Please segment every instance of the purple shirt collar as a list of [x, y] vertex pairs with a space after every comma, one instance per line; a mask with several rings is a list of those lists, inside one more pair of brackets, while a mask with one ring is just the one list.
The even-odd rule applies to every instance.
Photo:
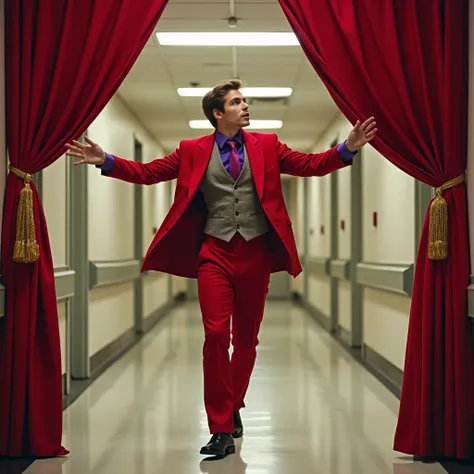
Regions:
[[[216, 141], [220, 149], [222, 149], [225, 145], [229, 138], [224, 135], [218, 131], [216, 131]], [[243, 137], [242, 130], [241, 130], [233, 137], [234, 141], [235, 139], [241, 146], [243, 142]]]

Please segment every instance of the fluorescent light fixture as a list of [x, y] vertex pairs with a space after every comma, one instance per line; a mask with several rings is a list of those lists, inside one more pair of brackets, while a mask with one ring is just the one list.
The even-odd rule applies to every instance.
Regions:
[[[250, 120], [250, 125], [244, 128], [249, 129], [279, 129], [283, 126], [283, 122], [280, 120]], [[195, 129], [212, 129], [214, 128], [211, 123], [207, 120], [191, 120], [189, 123], [190, 128]]]
[[156, 35], [158, 40], [161, 45], [172, 46], [298, 46], [299, 43], [294, 33], [290, 32], [158, 32]]
[[[248, 98], [255, 97], [289, 97], [292, 93], [292, 88], [288, 87], [250, 87], [246, 88], [242, 88], [241, 91], [244, 96]], [[178, 88], [177, 93], [182, 97], [202, 97], [209, 91], [213, 88], [192, 88]]]

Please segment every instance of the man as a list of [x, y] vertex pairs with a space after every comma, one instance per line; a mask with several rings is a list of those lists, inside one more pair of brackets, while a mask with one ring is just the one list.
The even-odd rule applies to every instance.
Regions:
[[[290, 219], [285, 208], [280, 179], [281, 173], [304, 177], [324, 175], [349, 165], [357, 151], [376, 136], [375, 120], [371, 118], [363, 123], [357, 122], [346, 141], [324, 153], [308, 154], [293, 151], [279, 141], [276, 134], [251, 133], [243, 130], [250, 122], [249, 107], [241, 92], [241, 81], [234, 80], [219, 84], [202, 99], [203, 112], [216, 130], [213, 134], [196, 139], [184, 140], [171, 155], [145, 164], [131, 161], [107, 154], [93, 141], [86, 137], [87, 146], [76, 141], [67, 145], [71, 155], [82, 159], [74, 163], [96, 165], [104, 175], [137, 184], [153, 184], [177, 178], [174, 203], [149, 248], [141, 270], [155, 270], [198, 279], [198, 293], [205, 335], [203, 351], [204, 397], [211, 438], [200, 454], [222, 456], [235, 452], [234, 439], [244, 435], [240, 413], [256, 358], [256, 349], [271, 272], [287, 270], [295, 278], [301, 271]], [[231, 315], [233, 355], [229, 358]]]

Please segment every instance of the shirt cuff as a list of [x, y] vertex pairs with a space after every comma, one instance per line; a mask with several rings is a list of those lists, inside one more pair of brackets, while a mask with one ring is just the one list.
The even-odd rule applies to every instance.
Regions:
[[346, 142], [344, 141], [338, 145], [337, 150], [341, 159], [344, 163], [351, 163], [354, 157], [357, 153], [359, 151], [352, 152], [347, 149]]
[[112, 169], [114, 165], [114, 159], [113, 155], [106, 153], [106, 157], [104, 163], [101, 165], [96, 165], [96, 168], [100, 169], [102, 172], [102, 174], [109, 174]]

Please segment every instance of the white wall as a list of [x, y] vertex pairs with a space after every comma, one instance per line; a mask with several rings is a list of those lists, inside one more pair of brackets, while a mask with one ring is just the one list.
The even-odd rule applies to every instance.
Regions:
[[[347, 167], [338, 171], [338, 239], [338, 259], [351, 259], [351, 244], [352, 228], [353, 224], [351, 220], [351, 168]], [[341, 138], [348, 135], [349, 123], [341, 123]], [[344, 221], [344, 229], [341, 228], [341, 221]]]
[[294, 224], [296, 231], [296, 241], [297, 249], [299, 254], [303, 254], [306, 249], [304, 248], [305, 238], [305, 228], [304, 221], [305, 217], [304, 212], [304, 202], [305, 198], [304, 191], [304, 179], [297, 179], [293, 181], [293, 185], [296, 186], [296, 208], [294, 211], [294, 216], [296, 220], [296, 224]]
[[[311, 204], [307, 209], [306, 215], [308, 226], [308, 255], [314, 257], [330, 257], [330, 176], [318, 177], [309, 178], [307, 190], [307, 198]], [[322, 225], [324, 227], [323, 234], [321, 229]]]
[[405, 297], [392, 293], [375, 290], [367, 287], [364, 291], [364, 310], [363, 339], [366, 345], [381, 355], [401, 370], [404, 368], [404, 363], [411, 298]]
[[[100, 171], [90, 166], [88, 176], [89, 256], [90, 260], [111, 260], [132, 259], [134, 255], [134, 185], [101, 176]], [[142, 159], [146, 163], [165, 154], [153, 137], [138, 120], [119, 96], [115, 96], [88, 129], [88, 135], [108, 152], [130, 160], [134, 159], [134, 138], [143, 145]], [[121, 285], [96, 289], [91, 292], [89, 312], [90, 356], [132, 327], [134, 322], [134, 294], [132, 282]], [[153, 237], [153, 228], [160, 225], [169, 207], [169, 185], [161, 182], [158, 186], [144, 187], [143, 234], [143, 243], [145, 253]], [[167, 302], [168, 286], [168, 279], [152, 275], [145, 278], [144, 307], [151, 312]]]
[[[401, 171], [384, 158], [371, 145], [364, 148], [363, 162], [363, 257], [364, 261], [374, 263], [412, 263], [415, 255], [414, 229], [415, 199], [415, 186], [414, 179]], [[373, 212], [377, 212], [377, 227], [373, 227]]]
[[[172, 201], [171, 191], [172, 187], [170, 181], [153, 186], [143, 186], [143, 211], [142, 216], [143, 222], [142, 243], [144, 257], [154, 236], [154, 231], [159, 228], [171, 206]], [[168, 296], [170, 280], [166, 274], [155, 272], [149, 272], [143, 279], [143, 311], [146, 318], [168, 301]], [[142, 158], [144, 162], [149, 162], [160, 156], [164, 155], [163, 149], [149, 142], [149, 146], [144, 146]], [[144, 143], [138, 134], [136, 139]]]
[[[43, 171], [43, 182], [42, 201], [45, 214], [53, 259], [53, 265], [55, 269], [69, 266], [68, 223], [69, 216], [68, 207], [68, 189], [69, 183], [68, 162], [71, 158], [63, 156]], [[58, 303], [58, 314], [60, 334], [61, 356], [62, 374], [66, 373], [69, 369], [69, 359], [67, 356], [69, 350], [68, 341], [68, 319], [67, 302], [62, 301]]]
[[[308, 257], [331, 257], [331, 175], [321, 177], [308, 178], [306, 215], [308, 226]], [[308, 281], [308, 301], [322, 313], [329, 318], [331, 310], [331, 278], [324, 276], [317, 276], [310, 275]], [[317, 142], [312, 152], [322, 152], [330, 148], [335, 139], [339, 143], [346, 134], [344, 121], [339, 118], [329, 125], [326, 131]]]
[[[414, 263], [415, 253], [415, 180], [394, 166], [371, 146], [367, 146], [364, 151], [362, 164], [363, 200], [363, 261], [373, 263], [398, 263], [409, 264]], [[363, 321], [364, 343], [399, 368], [403, 370], [411, 298], [373, 289], [365, 289], [363, 301]], [[373, 226], [373, 212], [377, 212], [377, 226]]]
[[[415, 200], [414, 190], [415, 186], [414, 180], [400, 171], [368, 144], [356, 159], [362, 160], [362, 222], [351, 222], [351, 167], [338, 171], [337, 235], [339, 259], [351, 259], [351, 235], [355, 226], [362, 226], [363, 238], [363, 260], [372, 263], [413, 263], [415, 254], [414, 228]], [[410, 298], [372, 289], [365, 289], [363, 303], [363, 334], [365, 343], [399, 368], [403, 368], [410, 303]], [[331, 220], [330, 211], [331, 185], [330, 176], [309, 179], [307, 196], [308, 248], [308, 255], [315, 257], [330, 257], [331, 236], [330, 229]], [[310, 275], [308, 279], [308, 301], [326, 316], [330, 316], [330, 277]], [[341, 114], [329, 125], [327, 130], [317, 142], [314, 151], [327, 150], [335, 140], [339, 143], [346, 139], [352, 126]], [[340, 280], [338, 297], [339, 311], [339, 325], [351, 332], [352, 319], [351, 296], [351, 284]], [[377, 212], [377, 227], [373, 226], [373, 211]], [[344, 220], [344, 231], [339, 225]], [[319, 230], [324, 225], [324, 236]]]
[[[304, 201], [304, 182], [293, 177], [289, 178], [289, 190], [290, 188], [288, 207], [288, 212], [293, 224], [296, 245], [299, 256], [301, 256], [304, 252], [304, 208], [302, 204]], [[296, 278], [291, 278], [291, 291], [296, 293], [303, 294], [304, 289], [303, 286], [303, 274], [301, 274]]]
[[69, 182], [68, 161], [73, 158], [63, 156], [47, 168], [43, 170], [42, 200], [45, 213], [53, 260], [53, 264], [55, 268], [68, 265], [68, 221], [69, 217], [68, 202], [68, 190]]
[[[103, 177], [95, 167], [88, 167], [88, 234], [82, 237], [88, 239], [89, 249], [89, 259], [95, 261], [134, 259], [134, 185]], [[142, 160], [147, 162], [164, 155], [158, 143], [117, 95], [110, 102], [89, 128], [88, 135], [107, 151], [129, 159], [134, 159], [134, 138], [143, 144]], [[89, 303], [89, 355], [91, 356], [132, 327], [134, 323], [134, 286], [131, 281], [121, 284], [95, 289], [90, 292]], [[68, 162], [74, 158], [62, 157], [43, 171], [43, 200], [55, 268], [67, 266], [69, 262], [68, 233], [69, 207], [68, 196], [70, 180]], [[155, 186], [143, 187], [143, 245], [145, 253], [153, 237], [153, 228], [160, 225], [170, 206], [170, 183], [162, 183]], [[144, 279], [143, 305], [145, 318], [168, 302], [169, 278], [150, 272]], [[67, 303], [61, 302], [58, 306], [63, 371], [67, 370], [68, 351], [67, 338]]]
[[89, 297], [89, 355], [92, 356], [108, 344], [133, 327], [134, 321], [134, 287], [133, 282], [127, 282], [117, 285], [102, 287], [92, 290]]
[[[134, 188], [129, 183], [102, 177], [100, 171], [92, 167], [88, 167], [88, 202], [89, 256], [90, 260], [101, 260], [132, 259], [134, 255], [133, 227], [134, 223]], [[96, 142], [107, 152], [132, 160], [134, 156], [134, 132], [141, 128], [137, 121], [119, 98], [115, 96], [90, 126], [88, 132], [89, 137]]]
[[159, 272], [151, 272], [144, 278], [143, 285], [143, 311], [146, 316], [150, 315], [168, 301], [168, 286], [169, 282], [167, 274]]
[[[306, 250], [305, 245], [305, 224], [304, 207], [301, 205], [304, 203], [305, 195], [305, 189], [303, 180], [296, 179], [293, 182], [296, 187], [296, 206], [295, 215], [297, 223], [296, 229], [297, 233], [296, 240], [298, 254], [305, 257]], [[302, 295], [304, 292], [304, 274], [302, 272], [295, 280], [294, 291]]]
[[[351, 168], [347, 167], [338, 171], [338, 178], [337, 227], [338, 250], [337, 255], [337, 259], [347, 260], [351, 260], [351, 242], [353, 225], [357, 225], [357, 223], [353, 223], [351, 217], [351, 191], [352, 187], [351, 178]], [[339, 325], [347, 331], [351, 332], [352, 328], [352, 305], [351, 301], [352, 295], [352, 290], [350, 282], [340, 281], [338, 287]], [[338, 133], [338, 142], [344, 141], [352, 128], [351, 123], [341, 116], [336, 121], [334, 127]], [[344, 228], [340, 225], [343, 220]]]
[[[188, 279], [186, 278], [178, 277], [173, 275], [171, 278], [172, 292], [172, 296], [175, 297], [181, 293], [186, 293], [188, 289]], [[176, 180], [174, 180], [169, 182], [170, 188], [170, 195], [171, 197], [170, 204], [174, 198], [174, 194], [176, 189]]]

